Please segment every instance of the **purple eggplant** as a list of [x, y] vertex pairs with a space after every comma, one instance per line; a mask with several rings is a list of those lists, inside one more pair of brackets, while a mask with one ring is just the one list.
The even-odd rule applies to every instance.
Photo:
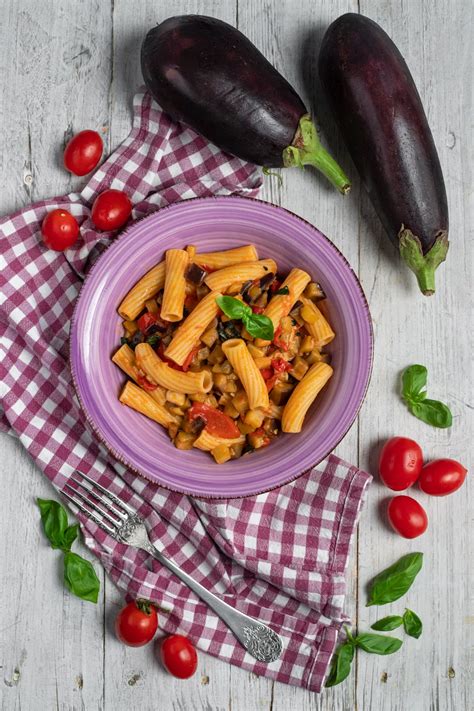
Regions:
[[435, 145], [418, 92], [406, 63], [392, 40], [375, 22], [361, 15], [349, 13], [340, 17], [330, 25], [323, 39], [319, 57], [319, 74], [330, 105], [352, 158], [377, 212], [390, 238], [399, 249], [402, 258], [415, 274], [422, 293], [429, 296], [435, 292], [435, 270], [446, 257], [448, 246], [448, 207], [443, 177]]
[[176, 120], [184, 122], [226, 151], [245, 160], [268, 167], [315, 166], [344, 194], [350, 189], [349, 180], [335, 161], [321, 145], [314, 125], [301, 99], [290, 85], [243, 34], [230, 25], [218, 19], [196, 15], [169, 18], [149, 31], [143, 42], [141, 53], [142, 72], [146, 85], [157, 102]]

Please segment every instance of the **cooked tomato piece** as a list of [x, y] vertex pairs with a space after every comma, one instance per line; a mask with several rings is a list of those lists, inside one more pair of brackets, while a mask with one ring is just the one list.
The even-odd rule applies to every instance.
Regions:
[[188, 412], [188, 417], [192, 420], [200, 416], [206, 423], [205, 428], [209, 434], [228, 439], [235, 438], [240, 436], [240, 431], [233, 420], [228, 415], [205, 403], [194, 402]]
[[137, 325], [140, 331], [146, 334], [149, 328], [154, 325], [158, 325], [161, 330], [166, 328], [166, 324], [157, 314], [149, 312], [145, 312], [137, 321]]
[[154, 391], [157, 387], [158, 386], [152, 383], [144, 376], [138, 373], [137, 377], [137, 381], [140, 386], [145, 390], [149, 392]]
[[273, 369], [270, 367], [265, 367], [267, 368], [262, 368], [260, 371], [264, 380], [268, 380], [273, 377]]
[[253, 313], [258, 314], [263, 314], [265, 310], [265, 308], [261, 306], [253, 305], [251, 306]]
[[277, 373], [282, 373], [291, 370], [292, 364], [284, 359], [280, 357], [272, 360], [271, 364], [276, 374]]

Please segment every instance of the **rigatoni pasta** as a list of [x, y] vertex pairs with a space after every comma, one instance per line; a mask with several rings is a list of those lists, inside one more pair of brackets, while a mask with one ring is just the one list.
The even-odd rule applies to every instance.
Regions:
[[[177, 449], [188, 450], [194, 448], [210, 453], [216, 463], [223, 463], [269, 445], [280, 432], [296, 433], [301, 431], [308, 410], [331, 376], [330, 355], [323, 349], [335, 336], [327, 317], [318, 307], [326, 297], [321, 287], [303, 269], [293, 268], [285, 278], [280, 275], [274, 259], [260, 259], [254, 245], [246, 245], [232, 250], [202, 253], [191, 244], [184, 250], [167, 250], [164, 260], [146, 273], [124, 298], [118, 308], [124, 330], [121, 345], [112, 356], [113, 362], [130, 378], [119, 396], [121, 402], [165, 427]], [[259, 319], [265, 320], [265, 329], [254, 328]]]
[[333, 369], [327, 364], [321, 362], [313, 364], [302, 379], [296, 386], [283, 410], [282, 419], [282, 432], [297, 433], [301, 431], [304, 419], [307, 411], [318, 394], [333, 374]]
[[232, 265], [211, 273], [204, 280], [209, 289], [227, 294], [229, 287], [235, 286], [237, 292], [245, 281], [258, 279], [271, 273], [276, 274], [276, 263], [272, 258], [253, 262], [246, 262]]
[[174, 333], [171, 341], [165, 351], [165, 356], [170, 359], [182, 366], [187, 357], [209, 325], [217, 315], [219, 308], [216, 303], [216, 297], [220, 296], [220, 292], [211, 292], [201, 300]]
[[261, 373], [249, 352], [247, 347], [243, 339], [229, 339], [224, 342], [222, 346], [223, 351], [242, 384], [247, 396], [250, 409], [261, 408], [269, 407], [269, 397], [264, 378]]

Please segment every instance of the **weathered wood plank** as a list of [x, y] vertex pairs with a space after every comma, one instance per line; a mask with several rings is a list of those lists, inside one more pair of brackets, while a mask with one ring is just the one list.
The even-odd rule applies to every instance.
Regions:
[[[472, 415], [472, 349], [465, 331], [465, 320], [470, 312], [472, 278], [467, 274], [469, 266], [468, 234], [473, 221], [468, 202], [473, 176], [466, 153], [472, 140], [470, 92], [464, 80], [472, 70], [469, 39], [472, 28], [472, 7], [464, 3], [376, 2], [361, 1], [361, 11], [379, 22], [394, 40], [407, 60], [424, 103], [445, 174], [450, 208], [452, 242], [447, 262], [437, 272], [437, 293], [429, 299], [420, 296], [411, 273], [403, 271], [365, 197], [363, 202], [361, 230], [361, 274], [375, 322], [376, 356], [373, 379], [361, 420], [361, 441], [362, 463], [375, 460], [378, 443], [397, 433], [415, 438], [422, 446], [427, 458], [446, 456], [468, 461]], [[376, 619], [409, 606], [421, 616], [426, 629], [418, 641], [406, 637], [403, 648], [396, 656], [385, 658], [359, 654], [358, 707], [394, 711], [407, 709], [468, 709], [468, 690], [472, 680], [468, 651], [472, 640], [472, 625], [468, 625], [470, 588], [472, 584], [469, 523], [469, 486], [455, 496], [435, 500], [414, 489], [413, 496], [426, 507], [431, 523], [426, 535], [410, 543], [386, 531], [382, 512], [389, 492], [376, 482], [370, 491], [369, 508], [360, 525], [360, 554], [359, 623], [364, 629]], [[412, 417], [396, 395], [400, 370], [412, 363], [423, 363], [429, 368], [429, 393], [451, 403], [455, 423], [450, 430], [435, 430]], [[366, 583], [374, 574], [411, 549], [425, 552], [424, 569], [407, 597], [387, 607], [365, 609]]]
[[[101, 127], [106, 124], [108, 83], [110, 78], [109, 6], [89, 1], [78, 3], [37, 3], [26, 0], [20, 4], [6, 1], [2, 5], [2, 22], [0, 26], [1, 107], [0, 164], [0, 209], [3, 214], [39, 198], [67, 192], [83, 183], [83, 179], [72, 179], [60, 164], [65, 134], [87, 127]], [[2, 540], [8, 542], [2, 546], [0, 566], [1, 610], [0, 635], [2, 676], [1, 693], [4, 709], [102, 708], [103, 598], [97, 606], [79, 601], [64, 590], [60, 578], [60, 554], [48, 549], [39, 527], [39, 516], [34, 500], [36, 496], [50, 497], [55, 493], [16, 442], [4, 436], [2, 440]], [[103, 573], [97, 565], [98, 574], [103, 578]]]

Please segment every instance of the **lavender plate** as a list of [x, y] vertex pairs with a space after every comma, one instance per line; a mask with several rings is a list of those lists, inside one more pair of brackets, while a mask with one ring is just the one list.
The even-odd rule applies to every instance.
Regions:
[[[369, 310], [359, 282], [346, 260], [333, 244], [313, 226], [282, 208], [256, 200], [237, 197], [218, 197], [187, 200], [162, 209], [127, 229], [100, 258], [85, 280], [73, 317], [71, 335], [71, 368], [77, 394], [89, 424], [115, 457], [140, 475], [170, 489], [192, 495], [212, 498], [243, 497], [275, 488], [292, 480], [327, 456], [344, 436], [355, 419], [367, 389], [371, 371], [373, 339]], [[267, 448], [222, 465], [215, 464], [209, 454], [197, 450], [181, 451], [176, 449], [160, 426], [119, 403], [118, 395], [124, 381], [123, 375], [109, 358], [120, 342], [121, 322], [116, 309], [123, 296], [144, 273], [164, 257], [165, 250], [195, 244], [200, 252], [227, 249], [249, 243], [255, 244], [261, 257], [273, 257], [283, 273], [296, 266], [306, 269], [322, 285], [327, 294], [331, 322], [337, 335], [332, 345], [334, 376], [308, 413], [302, 433], [281, 435]]]

